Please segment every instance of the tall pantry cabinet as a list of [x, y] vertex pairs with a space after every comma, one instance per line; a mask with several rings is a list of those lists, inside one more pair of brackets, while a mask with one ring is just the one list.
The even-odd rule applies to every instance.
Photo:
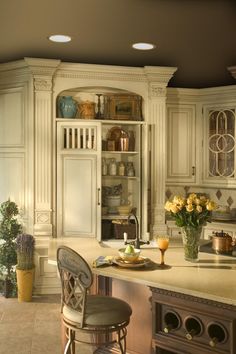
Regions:
[[[142, 189], [140, 193], [140, 216], [142, 213], [142, 233], [149, 231], [153, 233], [166, 231], [165, 218], [163, 207], [165, 199], [165, 154], [166, 86], [177, 68], [159, 67], [149, 67], [137, 68], [69, 63], [63, 63], [59, 60], [53, 60], [33, 58], [25, 58], [16, 62], [0, 64], [0, 163], [1, 177], [0, 203], [10, 197], [19, 205], [25, 231], [33, 234], [36, 238], [36, 268], [35, 293], [46, 293], [55, 292], [58, 286], [55, 268], [48, 264], [48, 242], [51, 237], [78, 236], [74, 216], [83, 213], [83, 207], [77, 203], [78, 191], [68, 187], [75, 183], [90, 191], [83, 200], [89, 211], [89, 205], [97, 205], [87, 217], [91, 224], [83, 224], [83, 233], [99, 239], [99, 232], [98, 215], [102, 215], [101, 205], [98, 205], [99, 192], [97, 187], [101, 182], [101, 165], [102, 161], [101, 136], [97, 140], [97, 150], [80, 152], [80, 156], [70, 149], [62, 149], [62, 131], [67, 120], [57, 119], [57, 98], [62, 94], [69, 95], [74, 92], [92, 90], [96, 92], [103, 90], [114, 93], [129, 93], [142, 97], [143, 122], [148, 126], [142, 137], [144, 144], [141, 151], [142, 169], [141, 179]], [[102, 122], [95, 121], [81, 123], [90, 125], [102, 135]], [[135, 181], [124, 177], [124, 185], [129, 189], [134, 185], [138, 186], [139, 180], [137, 175]], [[127, 162], [138, 157], [118, 154]], [[66, 190], [61, 187], [68, 181]], [[87, 172], [82, 175], [78, 172], [82, 170]], [[72, 125], [79, 121], [74, 118]], [[152, 170], [148, 175], [148, 167]]]

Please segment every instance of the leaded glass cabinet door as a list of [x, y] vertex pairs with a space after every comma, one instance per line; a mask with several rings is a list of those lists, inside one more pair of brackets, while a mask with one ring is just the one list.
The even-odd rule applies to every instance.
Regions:
[[229, 108], [221, 108], [213, 109], [209, 108], [206, 110], [207, 120], [207, 126], [205, 140], [206, 162], [204, 172], [206, 180], [213, 184], [217, 183], [224, 184], [235, 184], [235, 132], [236, 110], [234, 106]]

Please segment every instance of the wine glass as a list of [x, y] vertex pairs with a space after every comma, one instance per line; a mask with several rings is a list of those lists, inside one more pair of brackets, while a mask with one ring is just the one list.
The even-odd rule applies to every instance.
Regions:
[[167, 249], [169, 245], [169, 236], [159, 236], [155, 239], [157, 240], [157, 245], [161, 253], [161, 261], [160, 265], [163, 266], [165, 266], [164, 257], [165, 252]]

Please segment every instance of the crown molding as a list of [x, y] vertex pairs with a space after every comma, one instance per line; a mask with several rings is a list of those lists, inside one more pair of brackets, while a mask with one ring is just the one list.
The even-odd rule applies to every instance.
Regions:
[[24, 60], [30, 71], [32, 75], [36, 78], [44, 76], [51, 77], [53, 76], [61, 61], [59, 60], [50, 59], [32, 58], [25, 57]]
[[177, 68], [165, 67], [156, 67], [146, 66], [142, 68], [136, 67], [117, 66], [109, 65], [104, 65], [73, 63], [61, 63], [55, 75], [57, 77], [78, 79], [88, 79], [107, 80], [116, 81], [114, 80], [127, 81], [152, 82], [153, 80], [156, 84], [158, 83], [162, 86], [166, 86], [168, 82], [173, 75]]

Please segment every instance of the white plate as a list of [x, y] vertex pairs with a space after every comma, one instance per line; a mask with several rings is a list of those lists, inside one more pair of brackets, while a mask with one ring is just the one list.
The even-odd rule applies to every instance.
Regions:
[[139, 268], [144, 266], [150, 263], [152, 261], [149, 258], [143, 257], [140, 256], [137, 261], [131, 262], [125, 261], [120, 257], [116, 257], [113, 259], [113, 263], [117, 264], [119, 266], [126, 268]]

